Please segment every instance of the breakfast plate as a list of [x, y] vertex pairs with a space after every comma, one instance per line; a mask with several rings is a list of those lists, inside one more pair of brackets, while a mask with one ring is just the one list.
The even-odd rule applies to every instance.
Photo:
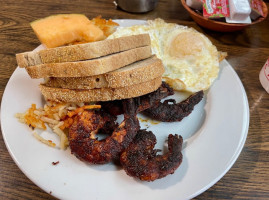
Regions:
[[[39, 107], [44, 104], [38, 85], [41, 80], [30, 79], [26, 71], [20, 67], [15, 70], [7, 85], [2, 99], [1, 112], [1, 125], [3, 137], [8, 150], [15, 162], [27, 177], [46, 192], [60, 199], [135, 199], [190, 199], [205, 191], [223, 177], [237, 159], [244, 145], [247, 136], [249, 124], [249, 110], [247, 97], [242, 83], [230, 64], [225, 60], [221, 62], [219, 76], [212, 86], [206, 93], [204, 99], [196, 106], [191, 114], [180, 122], [166, 123], [158, 123], [148, 120], [145, 116], [139, 115], [142, 127], [154, 131], [158, 141], [157, 148], [165, 149], [165, 142], [169, 133], [176, 133], [182, 135], [184, 140], [183, 149], [183, 162], [173, 175], [151, 182], [142, 182], [128, 176], [120, 166], [114, 164], [96, 165], [89, 165], [77, 159], [68, 149], [64, 151], [55, 148], [51, 148], [41, 143], [34, 138], [31, 131], [26, 125], [21, 123], [14, 117], [15, 113], [24, 112], [34, 103]], [[144, 23], [142, 20], [115, 20], [122, 26], [127, 26]], [[57, 143], [57, 138], [48, 130], [41, 134]], [[186, 94], [176, 94], [177, 100]], [[54, 161], [59, 163], [53, 166]], [[39, 46], [37, 50], [43, 47]]]

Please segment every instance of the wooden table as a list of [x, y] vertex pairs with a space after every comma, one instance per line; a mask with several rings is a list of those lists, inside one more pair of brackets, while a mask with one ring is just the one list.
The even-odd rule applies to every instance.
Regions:
[[[269, 56], [269, 17], [261, 23], [245, 29], [245, 30], [233, 33], [221, 33], [209, 31], [198, 26], [190, 17], [178, 0], [160, 0], [157, 8], [153, 11], [146, 14], [132, 14], [124, 12], [120, 10], [116, 10], [111, 0], [99, 0], [91, 1], [82, 0], [78, 1], [50, 0], [37, 1], [31, 0], [22, 1], [6, 0], [2, 0], [0, 6], [0, 96], [2, 97], [5, 87], [16, 66], [15, 54], [20, 52], [31, 51], [40, 44], [30, 27], [29, 22], [49, 15], [63, 13], [84, 13], [90, 18], [101, 15], [105, 18], [119, 19], [123, 18], [134, 19], [153, 19], [159, 17], [164, 19], [169, 22], [174, 22], [192, 27], [203, 33], [209, 37], [219, 50], [228, 52], [229, 56], [227, 59], [236, 71], [244, 85], [248, 97], [250, 112], [250, 123], [248, 137], [241, 154], [236, 162], [228, 173], [218, 182], [208, 190], [195, 199], [269, 199], [269, 96], [262, 87], [258, 78], [259, 72]], [[55, 199], [55, 198], [41, 190], [22, 173], [11, 158], [4, 143], [2, 135], [0, 133], [0, 199]], [[269, 6], [268, 0], [266, 5]]]

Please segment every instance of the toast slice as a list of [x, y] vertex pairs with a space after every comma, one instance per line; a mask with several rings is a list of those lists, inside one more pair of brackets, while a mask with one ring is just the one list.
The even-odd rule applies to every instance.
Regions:
[[26, 67], [39, 65], [49, 63], [58, 63], [79, 61], [83, 60], [87, 60], [104, 56], [123, 51], [140, 47], [147, 46], [151, 44], [149, 34], [139, 34], [141, 35], [136, 35], [124, 37], [113, 39], [104, 40], [90, 43], [73, 45], [47, 49], [36, 52], [28, 52], [17, 54], [16, 55], [17, 62], [19, 66], [23, 68]]
[[152, 55], [151, 50], [151, 46], [143, 46], [145, 47], [140, 47], [117, 53], [99, 58], [89, 60], [72, 62], [54, 63], [43, 64], [34, 66], [30, 66], [25, 68], [30, 76], [30, 77], [35, 79], [39, 78], [56, 77], [79, 77], [92, 76], [110, 72], [140, 60], [148, 58]]
[[162, 76], [164, 72], [164, 67], [161, 60], [155, 56], [151, 57], [134, 63], [122, 68], [103, 74], [94, 76], [84, 77], [62, 77], [64, 78], [59, 77], [55, 78], [56, 77], [51, 77], [47, 79], [44, 85], [50, 87], [62, 88], [71, 89], [85, 89], [102, 88], [106, 87], [115, 88], [124, 87], [137, 84], [143, 82]]
[[106, 101], [123, 99], [137, 97], [154, 91], [158, 89], [162, 82], [162, 77], [157, 77], [157, 78], [144, 82], [135, 85], [131, 85], [126, 87], [116, 88], [107, 88], [89, 89], [91, 90], [83, 89], [79, 90], [48, 87], [40, 83], [40, 88], [41, 92], [46, 100], [49, 100], [57, 102], [83, 102], [102, 101]]

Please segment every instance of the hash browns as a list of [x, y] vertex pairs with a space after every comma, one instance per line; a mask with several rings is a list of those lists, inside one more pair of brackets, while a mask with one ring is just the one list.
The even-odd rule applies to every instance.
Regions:
[[72, 125], [73, 121], [73, 117], [87, 109], [97, 109], [102, 107], [99, 105], [87, 105], [83, 103], [58, 103], [47, 101], [43, 108], [37, 108], [35, 103], [24, 113], [18, 113], [14, 116], [19, 119], [19, 121], [28, 125], [33, 131], [33, 136], [43, 143], [47, 145], [52, 147], [56, 147], [55, 143], [49, 140], [47, 140], [42, 137], [34, 130], [37, 129], [46, 130], [47, 126], [51, 128], [53, 132], [59, 136], [60, 142], [59, 148], [64, 150], [69, 145], [68, 138], [68, 128]]

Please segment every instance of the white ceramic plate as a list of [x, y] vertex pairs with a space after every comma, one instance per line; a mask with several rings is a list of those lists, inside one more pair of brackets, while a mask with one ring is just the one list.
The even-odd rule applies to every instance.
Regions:
[[[236, 73], [226, 60], [221, 63], [219, 76], [203, 99], [189, 116], [180, 122], [152, 124], [150, 121], [141, 123], [143, 127], [148, 127], [156, 134], [158, 141], [157, 147], [162, 149], [168, 133], [179, 133], [184, 137], [183, 162], [174, 174], [153, 182], [142, 182], [127, 176], [120, 166], [109, 164], [95, 166], [86, 164], [80, 161], [67, 150], [65, 151], [48, 147], [35, 139], [27, 126], [18, 122], [14, 115], [18, 112], [24, 112], [34, 103], [41, 107], [44, 103], [38, 87], [39, 80], [31, 80], [25, 70], [17, 68], [9, 80], [2, 99], [1, 111], [2, 133], [8, 150], [15, 162], [27, 177], [46, 192], [61, 199], [118, 199], [127, 199], [132, 200], [147, 199], [189, 199], [196, 196], [206, 190], [218, 181], [231, 167], [241, 152], [248, 133], [249, 117], [249, 108], [246, 94], [242, 84]], [[142, 23], [145, 21], [131, 20], [119, 20], [120, 25], [127, 26]], [[57, 142], [57, 138], [49, 130], [41, 134], [45, 137]], [[59, 160], [59, 165], [51, 164]]]

